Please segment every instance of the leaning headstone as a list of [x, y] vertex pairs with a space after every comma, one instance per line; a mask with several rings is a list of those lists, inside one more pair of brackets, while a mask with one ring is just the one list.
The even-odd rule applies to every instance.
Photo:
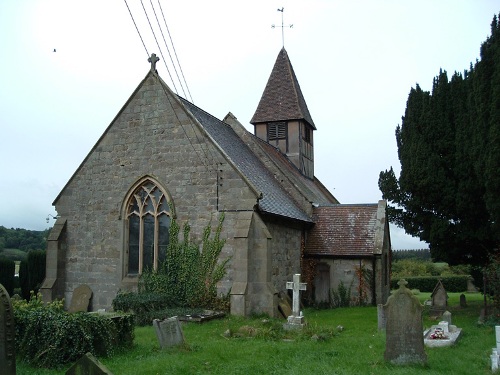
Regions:
[[292, 282], [286, 282], [286, 288], [293, 290], [292, 307], [292, 315], [288, 316], [287, 321], [283, 326], [285, 330], [298, 329], [304, 327], [304, 318], [300, 310], [300, 290], [306, 290], [306, 284], [300, 282], [300, 274], [294, 274]]
[[378, 304], [377, 307], [377, 314], [378, 330], [381, 331], [386, 329], [386, 318], [383, 304]]
[[86, 353], [66, 371], [65, 375], [113, 375], [99, 360], [90, 353]]
[[463, 308], [467, 307], [466, 296], [463, 294], [461, 294], [460, 297], [460, 307]]
[[89, 286], [85, 285], [79, 285], [73, 292], [72, 298], [68, 312], [72, 313], [77, 312], [87, 312], [89, 308], [90, 302], [92, 295], [92, 291]]
[[153, 321], [153, 326], [155, 329], [158, 340], [162, 349], [173, 346], [182, 345], [185, 341], [183, 332], [179, 321], [177, 317], [171, 317], [173, 318], [168, 318], [162, 321], [155, 319]]
[[387, 303], [383, 306], [386, 317], [386, 349], [384, 355], [385, 360], [395, 364], [422, 363], [427, 363], [427, 356], [424, 349], [422, 314], [423, 307], [416, 296], [406, 287], [407, 283], [403, 278], [398, 282], [399, 288], [388, 299]]
[[1, 374], [10, 375], [16, 374], [15, 340], [15, 325], [12, 305], [8, 293], [2, 284], [0, 284], [0, 364]]
[[446, 291], [440, 279], [436, 285], [431, 295], [432, 305], [430, 312], [430, 316], [438, 316], [442, 314], [447, 308], [447, 304], [448, 296]]

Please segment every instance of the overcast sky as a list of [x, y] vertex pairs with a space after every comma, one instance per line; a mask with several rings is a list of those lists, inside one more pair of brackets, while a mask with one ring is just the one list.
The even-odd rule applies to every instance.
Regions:
[[[173, 88], [206, 111], [221, 119], [230, 111], [253, 133], [250, 122], [282, 44], [281, 26], [281, 13], [276, 10], [283, 7], [285, 29], [284, 43], [317, 129], [315, 133], [315, 176], [328, 187], [341, 203], [373, 203], [382, 198], [377, 184], [380, 171], [393, 167], [398, 175], [400, 170], [394, 133], [404, 113], [408, 93], [417, 83], [427, 91], [441, 68], [451, 73], [464, 70], [479, 57], [480, 44], [489, 36], [491, 20], [500, 10], [497, 0], [336, 1], [332, 0], [170, 1], [160, 0], [162, 14], [157, 0], [142, 1], [161, 47], [156, 44], [140, 0], [126, 0], [146, 46], [142, 43], [124, 0], [0, 0], [0, 197], [0, 226], [41, 230], [53, 225], [45, 221], [48, 214], [56, 215], [52, 202], [148, 71], [147, 53], [156, 53], [161, 59], [157, 66], [160, 76]], [[166, 21], [190, 94], [176, 79], [163, 38], [174, 55], [162, 16]], [[391, 226], [393, 249], [428, 247]], [[150, 1], [155, 7], [164, 35], [159, 31]]]

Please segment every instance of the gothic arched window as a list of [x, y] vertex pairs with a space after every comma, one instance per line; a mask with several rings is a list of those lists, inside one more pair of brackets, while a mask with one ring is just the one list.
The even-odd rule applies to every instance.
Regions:
[[140, 274], [146, 269], [157, 269], [159, 265], [165, 258], [166, 251], [169, 241], [169, 230], [171, 218], [168, 195], [158, 186], [149, 179], [146, 179], [134, 190], [129, 199], [126, 207], [128, 260], [126, 273], [131, 276]]

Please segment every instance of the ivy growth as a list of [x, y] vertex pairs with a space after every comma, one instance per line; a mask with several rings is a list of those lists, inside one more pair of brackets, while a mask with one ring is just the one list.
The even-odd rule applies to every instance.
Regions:
[[172, 219], [169, 230], [169, 243], [165, 260], [156, 270], [148, 269], [140, 275], [138, 293], [150, 296], [159, 295], [166, 299], [168, 307], [203, 307], [208, 308], [213, 307], [217, 299], [217, 283], [222, 280], [226, 273], [227, 264], [230, 258], [219, 261], [220, 254], [226, 241], [220, 237], [224, 217], [222, 213], [212, 236], [211, 222], [206, 226], [203, 232], [202, 241], [200, 245], [191, 242], [190, 237], [191, 226], [186, 223], [183, 227], [182, 233], [183, 239], [179, 241], [180, 227], [176, 220]]

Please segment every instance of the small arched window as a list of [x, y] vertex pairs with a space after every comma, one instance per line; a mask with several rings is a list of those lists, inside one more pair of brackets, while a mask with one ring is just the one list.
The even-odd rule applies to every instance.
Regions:
[[126, 208], [126, 224], [128, 255], [127, 268], [126, 273], [130, 276], [140, 275], [145, 269], [157, 269], [158, 267], [165, 258], [166, 251], [169, 241], [169, 230], [171, 218], [168, 195], [156, 184], [149, 179], [146, 179], [136, 188], [130, 196]]

